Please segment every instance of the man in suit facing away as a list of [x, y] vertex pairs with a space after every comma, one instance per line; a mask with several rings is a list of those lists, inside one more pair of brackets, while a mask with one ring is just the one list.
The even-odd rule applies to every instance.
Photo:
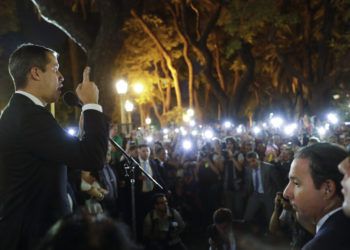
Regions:
[[12, 250], [19, 249], [23, 250], [34, 249], [46, 232], [56, 221], [69, 212], [67, 193], [67, 166], [91, 171], [103, 168], [108, 145], [108, 128], [101, 107], [98, 103], [98, 88], [89, 78], [90, 67], [85, 68], [83, 75], [83, 80], [76, 89], [76, 93], [83, 104], [84, 127], [85, 135], [82, 140], [68, 135], [58, 124], [49, 111], [44, 107], [48, 104], [57, 101], [61, 93], [64, 78], [60, 72], [57, 57], [57, 53], [50, 49], [41, 46], [30, 44], [24, 44], [15, 50], [9, 58], [9, 72], [13, 80], [16, 90], [0, 117], [0, 249]]
[[345, 216], [342, 210], [343, 197], [341, 191], [341, 183], [342, 175], [338, 170], [338, 164], [346, 158], [347, 154], [345, 150], [338, 145], [327, 143], [317, 143], [303, 148], [297, 152], [291, 165], [289, 176], [289, 182], [284, 191], [284, 197], [288, 199], [296, 213], [297, 219], [301, 225], [314, 225], [316, 229], [316, 233], [313, 239], [303, 246], [302, 250], [325, 250], [334, 249], [341, 250], [350, 249], [350, 239], [348, 233], [350, 230], [350, 219]]

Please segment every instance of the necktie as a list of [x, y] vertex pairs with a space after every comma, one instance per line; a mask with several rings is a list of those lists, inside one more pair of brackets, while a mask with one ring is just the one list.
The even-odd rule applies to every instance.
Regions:
[[[148, 192], [153, 190], [153, 182], [146, 177], [145, 182], [145, 191]], [[144, 162], [143, 160], [143, 166], [142, 166], [145, 171], [150, 175], [152, 176], [151, 168], [150, 167], [145, 160]]]
[[255, 172], [255, 192], [259, 193], [259, 185], [260, 187], [259, 174], [258, 169], [256, 169]]

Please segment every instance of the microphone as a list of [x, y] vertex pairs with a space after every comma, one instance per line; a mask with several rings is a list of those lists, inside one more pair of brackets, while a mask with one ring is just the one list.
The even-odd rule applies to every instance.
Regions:
[[82, 108], [83, 104], [82, 103], [77, 96], [73, 91], [67, 91], [63, 96], [63, 102], [68, 106], [70, 106]]

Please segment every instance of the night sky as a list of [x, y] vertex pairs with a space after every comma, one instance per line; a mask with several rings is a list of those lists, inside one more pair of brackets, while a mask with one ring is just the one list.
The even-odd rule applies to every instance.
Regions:
[[[17, 14], [20, 24], [20, 28], [19, 32], [13, 32], [2, 35], [0, 35], [0, 71], [1, 75], [0, 90], [0, 109], [6, 104], [14, 89], [7, 70], [7, 63], [10, 53], [19, 45], [23, 43], [33, 43], [47, 46], [61, 53], [67, 41], [66, 35], [54, 26], [39, 18], [31, 1], [29, 0], [16, 0], [17, 8]], [[0, 25], [6, 25], [6, 23], [0, 23]]]

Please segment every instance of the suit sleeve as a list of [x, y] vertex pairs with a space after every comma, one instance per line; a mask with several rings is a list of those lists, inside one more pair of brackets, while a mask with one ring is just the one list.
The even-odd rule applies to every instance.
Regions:
[[21, 120], [21, 140], [23, 144], [19, 146], [34, 156], [47, 161], [59, 164], [65, 164], [71, 167], [79, 168], [87, 170], [102, 169], [103, 167], [108, 146], [108, 129], [103, 113], [93, 110], [88, 110], [84, 111], [84, 125], [85, 135], [82, 141], [75, 137], [71, 136], [62, 128], [58, 124], [49, 112], [39, 109], [35, 109]]

